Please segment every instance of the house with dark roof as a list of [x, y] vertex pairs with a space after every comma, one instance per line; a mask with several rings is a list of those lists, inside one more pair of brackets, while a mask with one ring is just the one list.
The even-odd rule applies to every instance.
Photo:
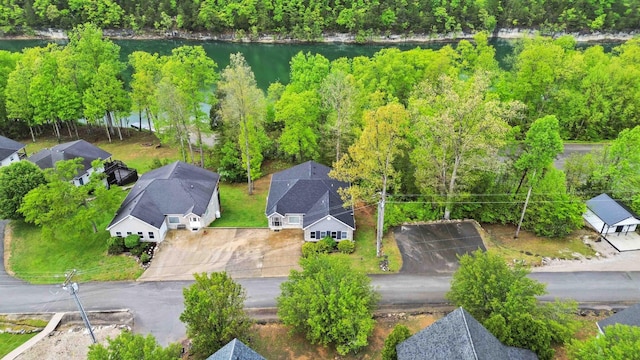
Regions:
[[25, 149], [26, 145], [0, 135], [0, 167], [9, 165], [14, 162], [20, 161], [22, 159], [26, 157], [26, 153]]
[[601, 235], [613, 234], [617, 233], [618, 235], [632, 233], [636, 230], [638, 224], [640, 224], [640, 219], [629, 209], [606, 194], [603, 193], [591, 199], [586, 202], [587, 210], [583, 216], [587, 223]]
[[207, 226], [220, 216], [219, 181], [219, 174], [179, 161], [151, 171], [141, 176], [124, 200], [116, 214], [107, 228], [111, 235], [122, 237], [133, 234], [138, 234], [143, 241], [160, 242], [164, 239], [169, 229], [188, 229], [195, 231]]
[[599, 332], [606, 335], [607, 327], [617, 324], [640, 327], [640, 303], [629, 307], [610, 316], [596, 323], [598, 328]]
[[234, 339], [223, 347], [207, 358], [206, 360], [264, 360], [266, 359], [246, 345], [238, 339]]
[[111, 158], [111, 154], [83, 140], [77, 140], [61, 144], [55, 146], [50, 149], [44, 149], [32, 155], [28, 159], [42, 169], [54, 168], [57, 162], [70, 160], [78, 158], [82, 158], [82, 167], [72, 181], [76, 186], [80, 186], [89, 182], [90, 176], [93, 172], [103, 172], [105, 167], [93, 168], [91, 163], [98, 159], [103, 161], [107, 161]]
[[344, 204], [338, 192], [339, 188], [348, 188], [350, 184], [329, 178], [330, 168], [313, 161], [309, 161], [272, 175], [265, 213], [268, 219], [269, 228], [275, 231], [286, 229], [298, 228], [303, 229], [305, 241], [317, 241], [329, 236], [337, 241], [344, 240], [353, 240], [353, 233], [355, 229], [355, 221], [352, 207], [345, 208]]
[[396, 346], [398, 360], [421, 360], [425, 359], [436, 360], [476, 360], [480, 359], [495, 360], [537, 360], [537, 355], [529, 350], [504, 345], [465, 310], [460, 307]]

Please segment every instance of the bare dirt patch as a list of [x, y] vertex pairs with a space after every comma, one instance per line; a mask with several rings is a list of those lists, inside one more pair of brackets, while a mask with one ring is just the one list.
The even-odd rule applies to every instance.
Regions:
[[194, 233], [187, 231], [171, 231], [164, 241], [160, 243], [150, 266], [138, 280], [145, 281], [172, 280], [193, 280], [193, 273], [225, 271], [235, 278], [284, 276], [288, 276], [291, 269], [300, 269], [298, 263], [301, 253], [301, 248], [303, 241], [301, 230], [284, 230], [276, 233], [268, 229], [240, 228], [208, 228]]
[[[22, 360], [56, 360], [60, 359], [73, 360], [82, 360], [86, 359], [92, 340], [86, 328], [75, 325], [60, 327], [19, 356], [15, 359]], [[94, 326], [93, 328], [97, 341], [103, 345], [107, 345], [107, 338], [114, 338], [120, 334], [128, 326], [120, 325], [108, 325], [106, 326]]]

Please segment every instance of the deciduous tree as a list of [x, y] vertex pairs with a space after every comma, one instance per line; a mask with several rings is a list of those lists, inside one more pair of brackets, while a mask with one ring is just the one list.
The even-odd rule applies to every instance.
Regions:
[[589, 338], [583, 341], [574, 339], [568, 347], [568, 354], [570, 359], [579, 360], [602, 360], [617, 359], [640, 360], [640, 354], [637, 349], [640, 349], [640, 328], [636, 326], [632, 326], [620, 324], [615, 324], [606, 328], [606, 335], [600, 335]]
[[350, 352], [354, 352], [368, 344], [368, 338], [374, 330], [375, 322], [372, 316], [379, 297], [370, 284], [370, 279], [361, 271], [351, 268], [347, 259], [342, 256], [319, 255], [301, 259], [302, 271], [292, 270], [287, 281], [281, 284], [281, 294], [277, 299], [279, 318], [294, 331], [303, 333], [312, 344], [334, 345], [340, 355], [344, 355]]
[[17, 211], [23, 203], [23, 199], [27, 193], [41, 185], [45, 184], [46, 180], [44, 174], [40, 168], [34, 164], [28, 161], [19, 161], [7, 166], [0, 168], [0, 218], [5, 219], [23, 219], [23, 215]]
[[227, 343], [235, 338], [246, 341], [252, 321], [244, 311], [244, 302], [246, 298], [246, 291], [228, 275], [224, 272], [215, 272], [210, 274], [202, 273], [194, 273], [195, 283], [183, 290], [185, 310], [180, 314], [180, 320], [187, 326], [187, 336], [192, 340], [192, 347], [191, 354], [197, 359], [205, 359]]
[[352, 184], [348, 189], [339, 189], [344, 202], [351, 205], [355, 201], [362, 201], [368, 203], [379, 200], [377, 232], [377, 256], [381, 256], [381, 243], [384, 221], [384, 204], [388, 191], [399, 185], [400, 175], [395, 169], [393, 162], [396, 157], [401, 154], [403, 147], [406, 143], [406, 137], [409, 125], [409, 114], [403, 106], [395, 102], [365, 113], [364, 118], [364, 128], [360, 137], [349, 149], [348, 153], [335, 163], [329, 176]]
[[501, 256], [491, 253], [478, 250], [470, 255], [466, 254], [459, 259], [461, 267], [454, 273], [450, 292], [445, 296], [457, 306], [461, 306], [471, 314], [501, 341], [506, 345], [527, 348], [535, 352], [541, 360], [552, 359], [554, 352], [552, 345], [566, 342], [571, 338], [575, 329], [575, 321], [572, 316], [578, 306], [573, 302], [557, 302], [547, 305], [538, 305], [536, 297], [545, 294], [545, 285], [527, 277], [529, 270], [519, 263], [510, 268]]
[[405, 325], [397, 324], [385, 340], [383, 349], [382, 350], [382, 360], [397, 360], [397, 355], [396, 346], [411, 337], [411, 333], [409, 329]]

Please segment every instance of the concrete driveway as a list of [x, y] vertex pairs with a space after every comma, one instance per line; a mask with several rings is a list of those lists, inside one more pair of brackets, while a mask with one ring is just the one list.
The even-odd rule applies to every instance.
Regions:
[[458, 268], [458, 255], [462, 255], [479, 249], [486, 250], [481, 237], [472, 221], [462, 221], [460, 222], [450, 222], [416, 225], [405, 225], [395, 228], [394, 235], [402, 256], [403, 264], [400, 273], [419, 274], [450, 274]]
[[210, 228], [196, 232], [181, 230], [171, 231], [157, 249], [151, 264], [138, 281], [194, 280], [192, 273], [225, 271], [234, 278], [288, 276], [291, 269], [300, 269], [298, 262], [301, 255], [301, 248], [303, 241], [303, 234], [301, 230], [284, 230], [277, 233], [267, 229]]

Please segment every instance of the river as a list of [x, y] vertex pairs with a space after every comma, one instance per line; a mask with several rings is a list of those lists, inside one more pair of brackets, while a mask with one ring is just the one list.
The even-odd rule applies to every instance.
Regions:
[[[289, 61], [296, 54], [301, 51], [321, 54], [330, 60], [342, 57], [352, 58], [359, 56], [370, 56], [385, 48], [396, 47], [402, 50], [412, 49], [417, 47], [434, 49], [438, 49], [450, 43], [441, 42], [421, 43], [361, 45], [336, 43], [290, 44], [238, 43], [231, 42], [184, 40], [114, 40], [121, 48], [121, 57], [123, 61], [127, 61], [127, 56], [134, 51], [144, 51], [161, 55], [169, 55], [172, 49], [184, 45], [202, 45], [207, 53], [217, 64], [219, 72], [229, 64], [229, 54], [241, 52], [254, 71], [257, 83], [261, 89], [266, 90], [271, 83], [279, 81], [285, 84], [289, 82]], [[26, 47], [43, 46], [54, 40], [0, 40], [0, 50], [19, 51]], [[497, 57], [500, 62], [512, 52], [513, 42], [505, 40], [492, 40], [492, 44], [496, 49]]]

